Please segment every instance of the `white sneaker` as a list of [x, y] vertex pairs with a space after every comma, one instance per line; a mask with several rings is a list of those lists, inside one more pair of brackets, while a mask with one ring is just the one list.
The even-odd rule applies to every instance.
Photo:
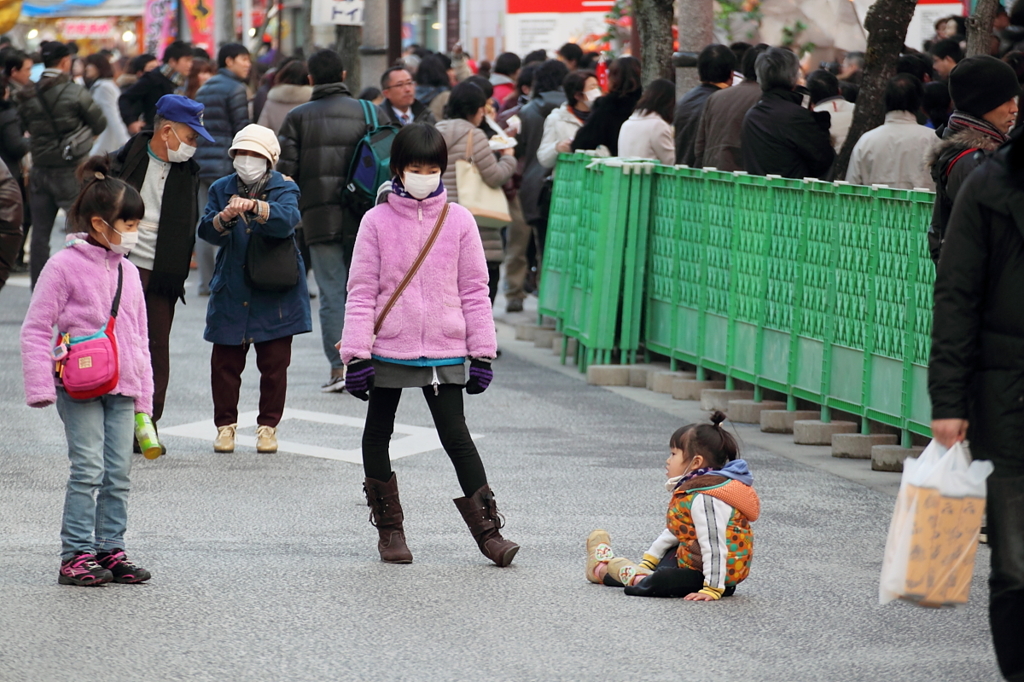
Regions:
[[345, 384], [344, 377], [339, 375], [334, 375], [332, 374], [328, 382], [321, 386], [321, 391], [324, 393], [339, 393], [345, 391]]
[[214, 443], [214, 451], [218, 453], [230, 453], [234, 451], [235, 447], [235, 435], [237, 424], [226, 425], [218, 428], [218, 435]]
[[265, 425], [259, 425], [257, 428], [257, 453], [276, 453], [278, 449], [278, 442], [276, 436], [276, 428]]

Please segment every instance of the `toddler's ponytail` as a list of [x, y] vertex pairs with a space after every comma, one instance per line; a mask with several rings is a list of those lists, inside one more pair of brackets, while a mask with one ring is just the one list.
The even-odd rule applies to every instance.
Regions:
[[690, 456], [701, 455], [710, 466], [718, 470], [737, 458], [739, 453], [738, 445], [734, 436], [723, 428], [722, 424], [727, 418], [726, 414], [719, 410], [714, 412], [711, 417], [711, 424], [703, 424], [692, 427], [683, 438]]

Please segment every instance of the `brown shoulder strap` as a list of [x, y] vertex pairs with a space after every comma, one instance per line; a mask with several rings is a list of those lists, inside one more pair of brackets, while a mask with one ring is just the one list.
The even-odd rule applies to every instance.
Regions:
[[474, 159], [473, 138], [474, 129], [470, 129], [467, 139], [466, 156], [465, 160], [471, 163], [474, 163]]
[[385, 305], [374, 325], [374, 335], [378, 334], [387, 316], [418, 270], [435, 243], [448, 214], [449, 205], [446, 202], [437, 220], [431, 233], [407, 273]]

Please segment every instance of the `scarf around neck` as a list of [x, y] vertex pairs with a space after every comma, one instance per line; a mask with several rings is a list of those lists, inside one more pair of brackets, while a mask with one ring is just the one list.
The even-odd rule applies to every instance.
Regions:
[[1009, 137], [984, 120], [961, 111], [954, 111], [949, 119], [948, 128], [954, 132], [960, 132], [970, 130], [983, 134], [995, 140], [1001, 144], [1007, 141]]

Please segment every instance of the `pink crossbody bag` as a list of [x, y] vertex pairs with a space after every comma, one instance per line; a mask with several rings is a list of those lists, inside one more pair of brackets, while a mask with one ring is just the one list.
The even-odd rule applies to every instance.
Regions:
[[95, 334], [87, 337], [71, 337], [66, 333], [62, 334], [62, 342], [54, 351], [54, 357], [57, 362], [56, 370], [66, 392], [71, 398], [83, 400], [106, 395], [115, 389], [119, 380], [119, 364], [117, 343], [114, 331], [116, 318], [118, 313], [123, 283], [123, 269], [119, 263], [118, 270], [118, 285], [107, 324]]

